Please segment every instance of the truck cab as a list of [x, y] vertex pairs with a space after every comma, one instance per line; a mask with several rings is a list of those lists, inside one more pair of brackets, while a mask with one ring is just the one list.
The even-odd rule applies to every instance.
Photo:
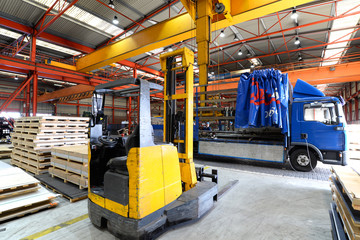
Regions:
[[347, 149], [346, 122], [342, 108], [342, 105], [339, 99], [335, 97], [327, 97], [315, 92], [308, 92], [307, 96], [301, 95], [296, 95], [296, 86], [293, 93], [295, 97], [292, 104], [291, 115], [291, 134], [289, 148], [290, 163], [296, 170], [307, 171], [315, 168], [317, 160], [327, 164], [347, 165]]

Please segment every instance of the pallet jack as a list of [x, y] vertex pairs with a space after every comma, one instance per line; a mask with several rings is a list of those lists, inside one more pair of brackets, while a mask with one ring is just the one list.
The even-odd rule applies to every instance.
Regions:
[[[165, 74], [164, 86], [140, 79], [125, 79], [99, 85], [95, 89], [92, 100], [92, 112], [90, 137], [88, 205], [89, 216], [92, 223], [98, 227], [107, 227], [110, 232], [121, 239], [151, 239], [155, 238], [168, 229], [180, 224], [196, 220], [205, 215], [213, 206], [218, 193], [217, 184], [217, 172], [205, 174], [201, 168], [197, 173], [194, 165], [193, 158], [193, 70], [194, 55], [191, 50], [184, 48], [160, 56], [161, 65]], [[109, 94], [125, 97], [135, 93], [139, 92], [139, 123], [129, 137], [114, 137], [103, 135], [102, 128], [102, 122], [105, 116], [104, 111], [105, 95]], [[150, 90], [164, 90], [164, 142], [155, 144], [153, 140], [150, 107]], [[176, 93], [176, 71], [185, 71], [185, 88], [183, 93]], [[177, 111], [176, 101], [181, 100], [185, 103], [182, 111]], [[125, 85], [132, 85], [128, 88], [117, 90], [113, 89]], [[214, 181], [199, 181], [205, 177], [209, 177]]]

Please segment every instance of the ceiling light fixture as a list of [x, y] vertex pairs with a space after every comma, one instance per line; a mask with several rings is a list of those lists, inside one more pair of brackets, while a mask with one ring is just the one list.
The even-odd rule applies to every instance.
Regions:
[[239, 57], [240, 56], [243, 54], [241, 50], [239, 50], [238, 53]]
[[16, 74], [14, 78], [16, 80], [18, 80], [18, 76]]
[[219, 36], [223, 38], [225, 37], [224, 29], [223, 31], [222, 29]]
[[115, 25], [119, 24], [119, 22], [117, 16], [114, 16], [113, 21], [112, 21], [114, 25], [115, 23]]
[[168, 48], [168, 52], [173, 52], [173, 48], [169, 47], [171, 48]]
[[294, 9], [292, 12], [291, 19], [297, 20], [296, 19], [298, 18], [298, 14], [296, 10]]
[[300, 45], [300, 41], [298, 37], [296, 37], [294, 44], [296, 45]]
[[252, 65], [250, 66], [252, 69], [256, 67], [255, 66], [254, 64], [250, 64]]
[[148, 19], [148, 22], [154, 25], [158, 23], [157, 22], [151, 19]]
[[108, 6], [114, 9], [115, 8], [114, 3], [114, 1], [113, 0], [109, 0]]
[[239, 38], [235, 35], [234, 39], [232, 40], [235, 41], [239, 41]]

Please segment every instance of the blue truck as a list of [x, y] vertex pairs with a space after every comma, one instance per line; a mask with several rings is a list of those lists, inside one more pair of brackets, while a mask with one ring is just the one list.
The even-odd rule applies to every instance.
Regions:
[[[292, 168], [298, 171], [310, 171], [316, 167], [318, 161], [328, 164], [347, 165], [347, 148], [346, 123], [342, 108], [342, 102], [339, 98], [326, 96], [316, 88], [301, 80], [297, 80], [294, 89], [289, 82], [287, 74], [282, 74], [279, 70], [267, 69], [265, 70], [256, 70], [251, 73], [242, 74], [240, 78], [236, 103], [234, 127], [233, 131], [221, 131], [221, 129], [210, 129], [207, 134], [199, 136], [196, 130], [194, 140], [195, 153], [198, 157], [207, 156], [223, 158], [245, 159], [251, 161], [259, 161], [285, 163], [288, 159]], [[198, 116], [195, 123], [199, 124]]]

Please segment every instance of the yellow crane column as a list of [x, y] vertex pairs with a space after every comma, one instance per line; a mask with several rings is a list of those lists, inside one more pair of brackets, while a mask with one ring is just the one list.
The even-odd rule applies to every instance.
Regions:
[[[204, 85], [208, 83], [208, 76], [209, 54], [209, 47], [211, 39], [211, 28], [212, 6], [212, 0], [198, 0], [197, 3], [196, 35], [196, 40], [198, 48], [198, 55], [199, 77], [199, 85]], [[200, 101], [205, 100], [206, 96], [205, 94], [200, 94]], [[203, 86], [199, 88], [201, 92], [205, 92], [207, 87]], [[204, 103], [201, 103], [201, 107], [205, 105]]]

